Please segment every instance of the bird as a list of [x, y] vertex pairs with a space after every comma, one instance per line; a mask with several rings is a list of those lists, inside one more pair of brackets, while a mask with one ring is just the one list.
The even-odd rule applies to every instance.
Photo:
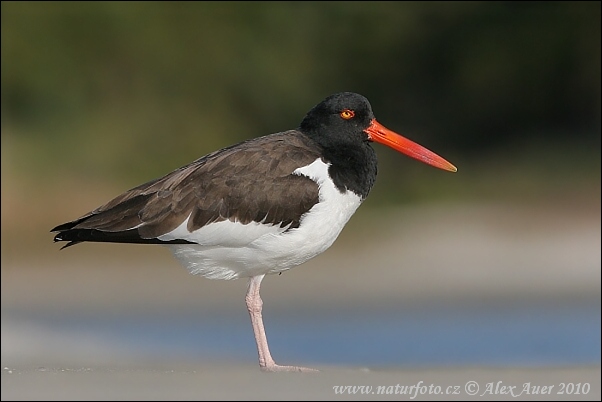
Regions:
[[377, 158], [372, 142], [379, 143], [427, 164], [446, 171], [456, 172], [457, 168], [445, 159], [382, 125], [375, 118], [370, 102], [362, 95], [350, 91], [331, 94], [308, 111], [297, 128], [249, 139], [208, 154], [161, 177], [132, 188], [99, 207], [75, 220], [54, 227], [54, 242], [67, 242], [61, 249], [83, 242], [100, 242], [158, 244], [166, 246], [190, 273], [211, 279], [249, 279], [245, 299], [257, 347], [260, 370], [267, 372], [291, 371], [298, 372], [318, 371], [311, 368], [276, 364], [270, 353], [262, 316], [263, 301], [260, 296], [260, 285], [266, 275], [279, 274], [301, 264], [322, 253], [332, 245], [348, 221], [369, 194], [377, 175]]

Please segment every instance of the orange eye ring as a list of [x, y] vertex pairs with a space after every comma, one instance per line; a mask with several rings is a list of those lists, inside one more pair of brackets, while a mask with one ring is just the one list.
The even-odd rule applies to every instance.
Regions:
[[340, 117], [346, 120], [348, 120], [354, 117], [355, 116], [355, 112], [349, 109], [344, 109], [344, 110], [340, 112]]

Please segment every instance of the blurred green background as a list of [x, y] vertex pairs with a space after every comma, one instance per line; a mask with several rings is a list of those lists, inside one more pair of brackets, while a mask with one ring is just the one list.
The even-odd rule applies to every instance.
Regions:
[[140, 3], [2, 2], [2, 170], [18, 181], [24, 192], [27, 186], [61, 188], [60, 182], [67, 179], [85, 182], [108, 182], [120, 191], [163, 174], [216, 149], [252, 137], [296, 127], [307, 110], [328, 95], [340, 91], [357, 91], [370, 99], [380, 122], [437, 152], [459, 166], [458, 175], [440, 174], [379, 146], [380, 178], [368, 204], [408, 202], [433, 197], [500, 197], [550, 195], [598, 186], [600, 182], [601, 81], [600, 66], [600, 2], [343, 2], [174, 2]]
[[215, 150], [249, 138], [295, 128], [311, 107], [333, 92], [356, 91], [369, 98], [379, 122], [438, 153], [459, 167], [455, 174], [433, 169], [376, 144], [380, 175], [369, 198], [328, 253], [287, 274], [266, 280], [263, 291], [275, 355], [296, 364], [307, 360], [325, 364], [508, 363], [600, 364], [600, 333], [601, 2], [1, 2], [2, 272], [3, 356], [31, 356], [35, 365], [44, 365], [44, 352], [60, 360], [75, 352], [91, 363], [90, 332], [130, 339], [128, 352], [154, 336], [188, 357], [225, 356], [255, 364], [255, 349], [243, 302], [244, 282], [193, 280], [163, 248], [122, 245], [82, 245], [59, 253], [49, 229], [84, 214], [125, 190], [166, 173]]

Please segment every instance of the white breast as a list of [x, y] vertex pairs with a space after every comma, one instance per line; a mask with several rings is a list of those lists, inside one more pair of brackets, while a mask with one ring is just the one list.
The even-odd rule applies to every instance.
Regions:
[[305, 176], [319, 184], [319, 201], [301, 218], [299, 227], [288, 230], [275, 225], [254, 222], [244, 225], [239, 222], [224, 221], [210, 224], [193, 232], [187, 230], [188, 219], [171, 232], [159, 237], [162, 240], [184, 239], [198, 244], [167, 245], [192, 274], [198, 274], [211, 279], [229, 279], [281, 272], [303, 263], [326, 250], [336, 239], [347, 222], [362, 202], [361, 198], [351, 191], [341, 192], [337, 189], [328, 174], [328, 165], [318, 158], [311, 164], [295, 170], [293, 174]]

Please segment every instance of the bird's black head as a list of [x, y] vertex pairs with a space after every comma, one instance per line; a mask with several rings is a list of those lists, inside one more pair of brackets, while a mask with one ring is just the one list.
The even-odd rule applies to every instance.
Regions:
[[453, 165], [427, 149], [409, 140], [381, 125], [375, 118], [369, 101], [364, 97], [358, 94], [350, 92], [343, 92], [329, 96], [310, 110], [300, 124], [299, 131], [311, 139], [321, 148], [322, 158], [330, 164], [329, 173], [339, 191], [351, 190], [363, 198], [367, 196], [376, 178], [377, 166], [376, 154], [369, 144], [374, 141], [383, 144], [420, 161], [445, 170], [457, 171]]
[[364, 130], [369, 127], [374, 117], [370, 103], [364, 96], [350, 92], [343, 92], [329, 96], [310, 110], [300, 124], [299, 130], [324, 147], [329, 148], [338, 146], [365, 143], [369, 140], [368, 135]]

